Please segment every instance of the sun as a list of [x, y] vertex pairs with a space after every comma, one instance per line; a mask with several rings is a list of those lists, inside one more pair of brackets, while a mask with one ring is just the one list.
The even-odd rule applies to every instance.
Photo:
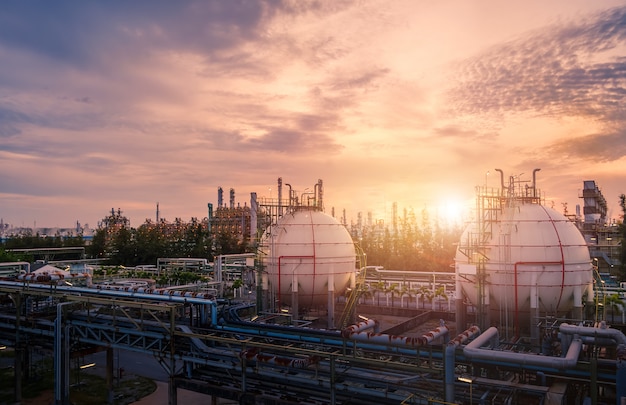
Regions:
[[465, 219], [465, 215], [466, 211], [464, 205], [457, 201], [452, 200], [448, 200], [440, 203], [437, 208], [437, 216], [441, 223], [445, 224], [450, 226], [461, 225]]

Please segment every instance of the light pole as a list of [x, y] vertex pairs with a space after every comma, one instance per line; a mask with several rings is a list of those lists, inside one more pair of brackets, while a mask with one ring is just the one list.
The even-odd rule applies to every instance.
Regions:
[[606, 320], [606, 296], [605, 281], [603, 280], [601, 280], [602, 291], [603, 299], [603, 309], [602, 318], [605, 322]]
[[595, 322], [597, 325], [598, 319], [599, 297], [598, 287], [599, 288], [597, 281], [596, 280], [596, 279], [600, 280], [598, 269], [598, 260], [597, 258], [593, 258], [593, 262], [594, 262], [593, 268], [595, 273], [593, 279], [594, 286], [595, 306]]

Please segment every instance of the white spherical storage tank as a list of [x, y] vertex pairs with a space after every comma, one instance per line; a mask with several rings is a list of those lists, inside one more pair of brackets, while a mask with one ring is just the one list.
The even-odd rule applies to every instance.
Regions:
[[[493, 222], [473, 223], [464, 231], [455, 258], [457, 284], [470, 302], [480, 310], [479, 305], [486, 305], [513, 320], [527, 320], [534, 315], [564, 317], [575, 307], [582, 307], [583, 294], [592, 281], [592, 268], [588, 248], [582, 235], [573, 223], [557, 211], [539, 204], [528, 204], [520, 203], [502, 209]], [[480, 247], [470, 251], [462, 248], [471, 239], [479, 239], [482, 234], [486, 242], [479, 242]], [[480, 274], [484, 275], [484, 288], [479, 287]]]
[[292, 297], [297, 297], [299, 309], [326, 306], [330, 290], [335, 294], [342, 294], [349, 285], [351, 278], [355, 273], [356, 256], [353, 241], [345, 227], [334, 218], [320, 211], [311, 209], [301, 209], [280, 218], [277, 224], [269, 229], [263, 236], [264, 269], [267, 273], [270, 292], [274, 293], [278, 305], [292, 305]]

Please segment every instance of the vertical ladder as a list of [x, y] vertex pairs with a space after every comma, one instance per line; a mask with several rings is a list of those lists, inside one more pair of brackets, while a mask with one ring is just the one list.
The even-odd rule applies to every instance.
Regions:
[[340, 319], [339, 324], [340, 328], [342, 329], [355, 322], [354, 318], [357, 302], [366, 289], [365, 278], [366, 280], [366, 255], [358, 244], [355, 243], [355, 249], [357, 252], [357, 260], [360, 270], [356, 275], [355, 282], [355, 287], [351, 292], [348, 298], [343, 312]]

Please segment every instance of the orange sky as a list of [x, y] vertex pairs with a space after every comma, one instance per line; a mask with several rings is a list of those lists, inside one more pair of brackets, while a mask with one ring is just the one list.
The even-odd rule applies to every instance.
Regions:
[[494, 169], [531, 181], [533, 168], [541, 168], [536, 181], [548, 204], [561, 212], [564, 202], [574, 214], [584, 180], [595, 180], [609, 202], [610, 217], [619, 218], [618, 198], [626, 189], [626, 1], [437, 1], [222, 1], [50, 2], [42, 1], [4, 3], [0, 9], [0, 209], [1, 220], [16, 226], [73, 226], [77, 221], [94, 227], [113, 208], [120, 208], [135, 227], [155, 215], [157, 201], [165, 219], [206, 217], [208, 203], [217, 204], [217, 187], [234, 188], [238, 204], [249, 204], [251, 191], [268, 198], [279, 177], [301, 192], [323, 179], [326, 211], [346, 212], [349, 221], [362, 211], [386, 220], [395, 201], [400, 209], [447, 211], [449, 207], [472, 207], [475, 185], [499, 186]]

